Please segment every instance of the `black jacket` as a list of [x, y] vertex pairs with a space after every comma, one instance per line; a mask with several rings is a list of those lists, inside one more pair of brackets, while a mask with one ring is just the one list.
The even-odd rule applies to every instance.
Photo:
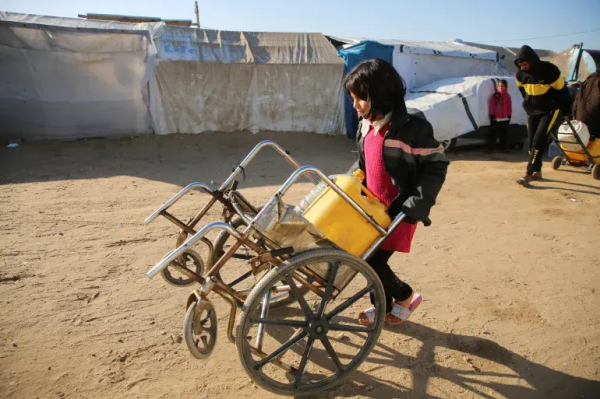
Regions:
[[523, 106], [528, 115], [536, 115], [554, 111], [560, 109], [563, 115], [570, 115], [571, 101], [564, 79], [561, 75], [560, 70], [553, 64], [549, 62], [541, 61], [535, 51], [528, 46], [523, 46], [518, 53], [514, 62], [518, 66], [518, 61], [528, 61], [531, 69], [527, 72], [519, 70], [516, 75], [517, 85], [524, 97]]
[[[435, 140], [432, 125], [421, 116], [409, 114], [405, 112], [393, 112], [389, 128], [384, 137], [383, 154], [383, 163], [394, 184], [399, 190], [399, 194], [389, 207], [389, 213], [393, 218], [401, 211], [415, 221], [424, 221], [428, 219], [431, 210], [444, 183], [449, 163], [444, 154], [443, 147]], [[364, 138], [361, 133], [362, 119], [358, 125], [357, 141], [359, 152], [359, 159], [351, 170], [362, 169], [366, 174], [364, 159]], [[369, 179], [367, 174], [364, 184]]]

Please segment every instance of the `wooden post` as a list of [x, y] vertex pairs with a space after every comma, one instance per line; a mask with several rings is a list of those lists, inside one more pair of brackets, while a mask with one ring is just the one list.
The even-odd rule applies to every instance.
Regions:
[[195, 9], [196, 21], [198, 29], [200, 29], [200, 23], [199, 12], [198, 1], [195, 1]]

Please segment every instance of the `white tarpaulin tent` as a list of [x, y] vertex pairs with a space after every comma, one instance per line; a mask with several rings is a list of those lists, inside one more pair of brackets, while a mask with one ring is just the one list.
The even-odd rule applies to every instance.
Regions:
[[36, 139], [68, 139], [146, 134], [150, 129], [150, 120], [147, 107], [144, 101], [143, 92], [152, 73], [153, 59], [156, 53], [146, 24], [127, 24], [115, 22], [90, 21], [9, 13], [0, 13], [0, 136], [11, 138]]
[[384, 45], [393, 46], [391, 62], [406, 82], [408, 91], [444, 78], [486, 75], [501, 75], [506, 76], [510, 75], [499, 63], [499, 54], [493, 51], [472, 46], [454, 41], [441, 42], [437, 41], [412, 41], [371, 39], [330, 36], [334, 41], [347, 43], [346, 47], [368, 40], [375, 41]]
[[497, 53], [491, 51], [453, 42], [404, 42], [400, 44], [395, 44], [392, 58], [394, 67], [406, 81], [408, 90], [445, 78], [485, 75], [506, 75], [497, 60]]
[[489, 102], [491, 97], [495, 92], [495, 88], [499, 79], [507, 80], [509, 93], [512, 99], [512, 115], [511, 124], [525, 125], [528, 119], [522, 106], [522, 96], [516, 85], [515, 77], [474, 76], [476, 77], [453, 78], [445, 79], [414, 89], [406, 95], [406, 103], [411, 112], [421, 111], [433, 127], [435, 136], [438, 141], [450, 140], [477, 129], [490, 124], [489, 115]]
[[159, 53], [155, 76], [150, 82], [150, 110], [155, 132], [159, 134], [178, 133], [197, 133], [209, 131], [285, 131], [339, 134], [343, 133], [342, 82], [344, 66], [335, 49], [321, 33], [265, 33], [222, 31], [166, 26], [161, 26], [153, 37]]
[[115, 21], [91, 20], [80, 18], [59, 17], [33, 14], [29, 14], [6, 12], [0, 11], [0, 20], [15, 22], [57, 26], [76, 28], [89, 28], [115, 30], [147, 30], [153, 32], [164, 23], [160, 22], [144, 23], [131, 23]]

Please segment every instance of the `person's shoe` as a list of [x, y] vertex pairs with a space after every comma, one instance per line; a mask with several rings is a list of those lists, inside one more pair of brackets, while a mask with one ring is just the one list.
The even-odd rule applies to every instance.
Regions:
[[525, 175], [525, 176], [517, 180], [516, 182], [521, 185], [525, 187], [528, 187], [533, 180], [533, 176], [531, 175]]

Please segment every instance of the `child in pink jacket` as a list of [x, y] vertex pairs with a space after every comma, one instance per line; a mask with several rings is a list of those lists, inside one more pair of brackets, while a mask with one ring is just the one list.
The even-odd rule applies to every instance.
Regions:
[[512, 114], [512, 101], [507, 89], [507, 80], [500, 80], [497, 86], [497, 92], [493, 94], [490, 100], [489, 113], [491, 124], [488, 134], [488, 150], [493, 151], [498, 139], [500, 140], [500, 150], [505, 153], [509, 153], [507, 131], [509, 126]]

